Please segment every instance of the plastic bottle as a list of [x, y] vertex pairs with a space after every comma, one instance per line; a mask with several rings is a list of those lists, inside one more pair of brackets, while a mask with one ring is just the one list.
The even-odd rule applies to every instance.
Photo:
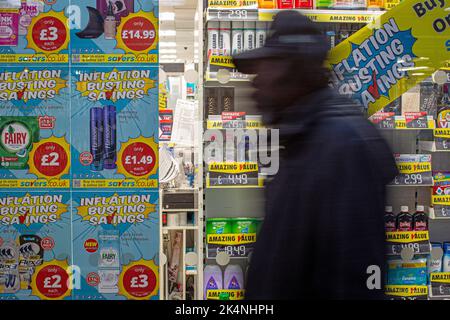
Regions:
[[[428, 272], [430, 273], [441, 272], [442, 270], [442, 257], [441, 259], [437, 259], [435, 260], [430, 256], [428, 260]], [[432, 242], [431, 244], [432, 248], [441, 248], [442, 250], [442, 243], [436, 242]]]
[[243, 290], [244, 288], [244, 276], [242, 268], [238, 265], [235, 265], [231, 264], [226, 267], [224, 274], [224, 279], [225, 289], [234, 290]]
[[298, 9], [312, 9], [313, 7], [313, 0], [295, 0], [295, 8]]
[[448, 84], [444, 84], [443, 87], [443, 95], [441, 100], [438, 106], [437, 125], [440, 128], [450, 128], [450, 100], [448, 90]]
[[204, 298], [206, 301], [207, 297], [207, 291], [210, 290], [219, 290], [223, 289], [223, 278], [222, 271], [218, 265], [207, 265], [204, 269]]
[[388, 232], [392, 232], [396, 231], [396, 218], [393, 212], [393, 210], [392, 206], [386, 206], [385, 209], [384, 222], [385, 220], [385, 231]]
[[413, 216], [413, 229], [416, 231], [423, 231], [428, 230], [428, 218], [424, 211], [424, 206], [420, 205], [418, 205], [416, 209], [416, 213]]
[[413, 219], [412, 215], [408, 212], [408, 206], [401, 206], [401, 211], [397, 217], [397, 227], [398, 231], [412, 231], [413, 229]]
[[442, 271], [445, 272], [450, 272], [450, 242], [444, 242], [443, 247], [443, 252], [444, 250], [443, 257], [443, 262]]

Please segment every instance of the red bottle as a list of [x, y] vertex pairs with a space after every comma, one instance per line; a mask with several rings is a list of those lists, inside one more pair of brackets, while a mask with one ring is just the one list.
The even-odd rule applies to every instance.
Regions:
[[401, 212], [398, 214], [397, 219], [397, 230], [400, 231], [412, 231], [413, 229], [413, 217], [408, 211], [408, 206], [401, 206]]
[[428, 230], [428, 218], [424, 211], [424, 206], [417, 205], [416, 213], [413, 216], [413, 226], [415, 231], [424, 231]]
[[295, 8], [300, 9], [312, 9], [313, 7], [313, 0], [295, 0]]
[[280, 9], [293, 9], [294, 7], [294, 0], [277, 0], [277, 8]]
[[385, 231], [388, 232], [392, 232], [396, 231], [396, 218], [393, 212], [393, 210], [391, 206], [386, 206], [385, 209], [384, 221], [385, 225]]

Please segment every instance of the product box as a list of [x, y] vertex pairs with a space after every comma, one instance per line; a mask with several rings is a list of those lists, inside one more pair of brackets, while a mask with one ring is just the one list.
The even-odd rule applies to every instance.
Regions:
[[72, 68], [71, 78], [72, 94], [71, 118], [72, 122], [72, 175], [74, 188], [157, 188], [159, 119], [158, 118], [158, 84], [157, 80], [158, 68], [145, 68], [141, 66], [136, 68], [118, 67], [86, 67]]
[[69, 0], [55, 0], [51, 1], [31, 0], [22, 0], [17, 2], [20, 6], [13, 6], [7, 9], [0, 9], [0, 63], [38, 63], [42, 64], [55, 63], [67, 63], [68, 61], [70, 36], [68, 19], [70, 18], [68, 12]]
[[158, 1], [118, 0], [72, 0], [71, 5], [80, 7], [81, 18], [71, 31], [71, 44], [72, 62], [94, 64], [98, 63], [125, 64], [148, 63], [157, 64], [158, 34]]
[[72, 204], [74, 264], [81, 270], [80, 288], [75, 288], [73, 298], [81, 300], [123, 300], [127, 299], [150, 300], [157, 300], [159, 295], [158, 290], [159, 226], [158, 203], [158, 192], [101, 192], [92, 191], [88, 192], [73, 192]]
[[70, 124], [69, 81], [68, 67], [57, 66], [37, 67], [4, 66], [0, 68], [0, 189], [47, 188], [69, 188], [70, 154]]
[[41, 299], [50, 300], [71, 299], [71, 285], [69, 284], [71, 259], [71, 225], [70, 192], [11, 192], [0, 192], [0, 300], [14, 300], [18, 299], [35, 300]]

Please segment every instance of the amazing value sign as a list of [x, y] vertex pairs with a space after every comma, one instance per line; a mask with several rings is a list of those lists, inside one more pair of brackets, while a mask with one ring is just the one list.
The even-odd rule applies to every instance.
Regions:
[[445, 65], [446, 61], [450, 59], [450, 0], [433, 0], [419, 1], [408, 0], [401, 3], [395, 8], [379, 17], [343, 42], [337, 46], [331, 51], [329, 61], [335, 83], [340, 93], [358, 101], [372, 114], [381, 109], [389, 103]]

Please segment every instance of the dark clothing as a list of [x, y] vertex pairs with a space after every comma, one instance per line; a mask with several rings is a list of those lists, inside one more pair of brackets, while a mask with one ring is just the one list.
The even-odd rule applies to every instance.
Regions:
[[385, 237], [383, 220], [385, 200], [385, 185], [395, 177], [397, 170], [391, 151], [376, 129], [362, 114], [358, 106], [327, 88], [319, 90], [301, 99], [296, 105], [284, 110], [276, 126], [280, 129], [280, 145], [285, 148], [279, 153], [281, 157], [279, 172], [266, 188], [266, 216], [256, 244], [248, 274], [246, 295], [248, 299], [377, 299], [383, 297], [383, 290], [368, 290], [366, 282], [369, 276], [366, 270], [371, 265], [379, 266], [383, 277], [385, 258]]

